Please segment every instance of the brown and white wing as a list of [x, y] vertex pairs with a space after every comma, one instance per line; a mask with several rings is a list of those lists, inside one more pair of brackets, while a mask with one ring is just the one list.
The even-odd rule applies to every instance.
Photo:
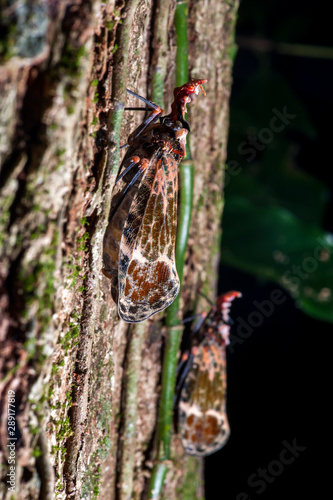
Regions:
[[226, 411], [226, 356], [225, 347], [218, 343], [211, 337], [206, 337], [198, 347], [182, 389], [179, 401], [179, 427], [182, 445], [187, 454], [199, 456], [206, 456], [220, 449], [228, 439], [230, 432]]
[[149, 162], [137, 193], [132, 203], [123, 231], [120, 244], [118, 276], [119, 287], [118, 306], [119, 315], [126, 322], [140, 322], [161, 311], [171, 304], [179, 292], [180, 285], [175, 263], [175, 245], [177, 221], [178, 171], [178, 164], [171, 154], [156, 155], [155, 153]]

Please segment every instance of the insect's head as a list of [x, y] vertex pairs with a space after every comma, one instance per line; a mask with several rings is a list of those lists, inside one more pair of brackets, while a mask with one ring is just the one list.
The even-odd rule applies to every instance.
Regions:
[[185, 120], [186, 109], [186, 105], [191, 102], [190, 95], [194, 93], [198, 94], [200, 89], [204, 95], [206, 95], [202, 85], [208, 81], [204, 79], [195, 79], [185, 84], [180, 87], [175, 88], [174, 93], [174, 101], [171, 108], [171, 113], [164, 118], [175, 122], [179, 121], [182, 125], [182, 127], [190, 131], [189, 123]]
[[230, 313], [231, 302], [236, 298], [238, 298], [242, 296], [241, 292], [235, 291], [230, 291], [220, 296], [216, 299], [216, 311], [218, 315], [220, 315], [223, 322], [229, 324], [230, 322], [229, 311]]
[[[171, 129], [175, 131], [180, 130], [184, 127], [184, 123], [178, 120], [175, 121], [171, 119], [170, 118], [169, 116], [165, 116], [160, 118], [160, 122], [164, 125], [171, 128]], [[189, 126], [187, 127], [185, 126], [189, 131]], [[187, 122], [186, 123], [188, 126]]]

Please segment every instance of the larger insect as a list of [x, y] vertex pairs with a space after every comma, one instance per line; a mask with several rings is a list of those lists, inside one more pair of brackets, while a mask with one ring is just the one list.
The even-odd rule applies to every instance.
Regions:
[[116, 184], [122, 179], [123, 187], [112, 199], [109, 223], [105, 234], [103, 252], [104, 274], [111, 279], [111, 290], [113, 298], [118, 305], [119, 316], [125, 321], [131, 323], [140, 322], [161, 311], [171, 304], [179, 292], [180, 285], [175, 263], [175, 245], [177, 221], [178, 169], [179, 163], [186, 153], [186, 138], [190, 128], [185, 118], [186, 106], [191, 100], [189, 96], [202, 90], [205, 95], [202, 85], [207, 80], [197, 79], [189, 82], [174, 90], [174, 101], [169, 115], [163, 116], [163, 109], [131, 91], [127, 91], [145, 103], [154, 110], [128, 138], [128, 150], [121, 164]]
[[185, 353], [182, 362], [184, 366], [178, 385], [180, 393], [178, 407], [178, 426], [182, 444], [184, 449], [187, 454], [198, 456], [206, 456], [215, 452], [223, 446], [228, 439], [230, 432], [226, 409], [226, 390], [227, 386], [226, 371], [226, 347], [228, 343], [230, 324], [229, 313], [231, 302], [237, 297], [241, 297], [241, 292], [231, 291], [217, 298], [216, 303], [207, 314], [202, 314], [193, 332], [193, 336], [200, 343], [192, 348], [190, 353]]

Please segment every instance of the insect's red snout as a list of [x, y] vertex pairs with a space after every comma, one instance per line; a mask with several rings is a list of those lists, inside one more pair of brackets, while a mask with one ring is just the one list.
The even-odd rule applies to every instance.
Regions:
[[199, 88], [201, 90], [204, 96], [206, 96], [206, 94], [204, 88], [201, 86], [208, 81], [205, 79], [197, 79], [190, 82], [192, 85], [191, 93], [195, 93], [197, 96], [199, 92]]

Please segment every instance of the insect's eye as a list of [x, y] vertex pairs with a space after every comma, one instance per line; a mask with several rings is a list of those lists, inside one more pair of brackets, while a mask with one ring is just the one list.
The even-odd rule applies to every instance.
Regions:
[[163, 124], [168, 127], [173, 127], [174, 123], [173, 121], [168, 118], [166, 118], [163, 120]]
[[178, 129], [176, 130], [183, 128], [183, 124], [179, 121], [176, 121], [174, 124], [174, 129]]

